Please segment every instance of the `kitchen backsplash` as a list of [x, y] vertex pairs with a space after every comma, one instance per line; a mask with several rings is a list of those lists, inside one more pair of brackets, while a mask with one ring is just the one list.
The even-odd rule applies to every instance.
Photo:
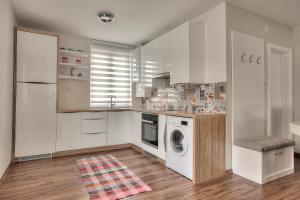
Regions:
[[157, 89], [154, 93], [153, 97], [150, 98], [145, 101], [144, 106], [145, 109], [162, 111], [167, 110], [177, 110], [191, 112], [226, 112], [226, 83], [213, 83], [211, 84], [179, 84], [162, 89]]

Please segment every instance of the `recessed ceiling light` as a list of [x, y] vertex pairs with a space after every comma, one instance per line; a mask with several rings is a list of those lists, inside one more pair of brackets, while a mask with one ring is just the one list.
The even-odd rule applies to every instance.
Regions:
[[115, 17], [112, 13], [106, 12], [98, 14], [98, 18], [101, 22], [106, 23], [110, 23], [114, 21], [115, 21]]

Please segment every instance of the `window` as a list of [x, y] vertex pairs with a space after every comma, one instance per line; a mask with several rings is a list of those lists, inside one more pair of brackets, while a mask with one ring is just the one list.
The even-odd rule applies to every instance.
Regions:
[[91, 76], [90, 99], [90, 103], [91, 107], [110, 107], [110, 102], [111, 96], [116, 96], [116, 99], [112, 99], [116, 103], [115, 106], [120, 107], [131, 107], [131, 77], [130, 54], [130, 46], [122, 45], [97, 41], [92, 41], [91, 46]]

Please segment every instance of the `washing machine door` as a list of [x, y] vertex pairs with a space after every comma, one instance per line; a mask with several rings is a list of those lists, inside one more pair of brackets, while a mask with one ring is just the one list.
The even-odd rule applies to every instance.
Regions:
[[184, 134], [182, 130], [178, 128], [173, 130], [170, 135], [170, 146], [172, 150], [173, 150], [176, 155], [181, 157], [185, 155], [188, 149], [189, 144], [188, 137]]

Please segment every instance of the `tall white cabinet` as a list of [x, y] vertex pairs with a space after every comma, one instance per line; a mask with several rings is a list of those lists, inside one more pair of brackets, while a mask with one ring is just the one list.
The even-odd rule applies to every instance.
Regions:
[[15, 156], [20, 157], [44, 154], [53, 153], [55, 150], [56, 126], [56, 84], [43, 84], [21, 83], [17, 83], [16, 106], [16, 127]]
[[17, 32], [17, 63], [16, 104], [16, 129], [15, 133], [16, 137], [15, 142], [15, 157], [26, 157], [31, 160], [33, 156], [38, 156], [42, 154], [50, 154], [55, 152], [56, 126], [56, 81], [57, 59], [57, 48], [58, 36], [49, 34], [45, 35], [37, 32], [28, 31], [19, 29]]

